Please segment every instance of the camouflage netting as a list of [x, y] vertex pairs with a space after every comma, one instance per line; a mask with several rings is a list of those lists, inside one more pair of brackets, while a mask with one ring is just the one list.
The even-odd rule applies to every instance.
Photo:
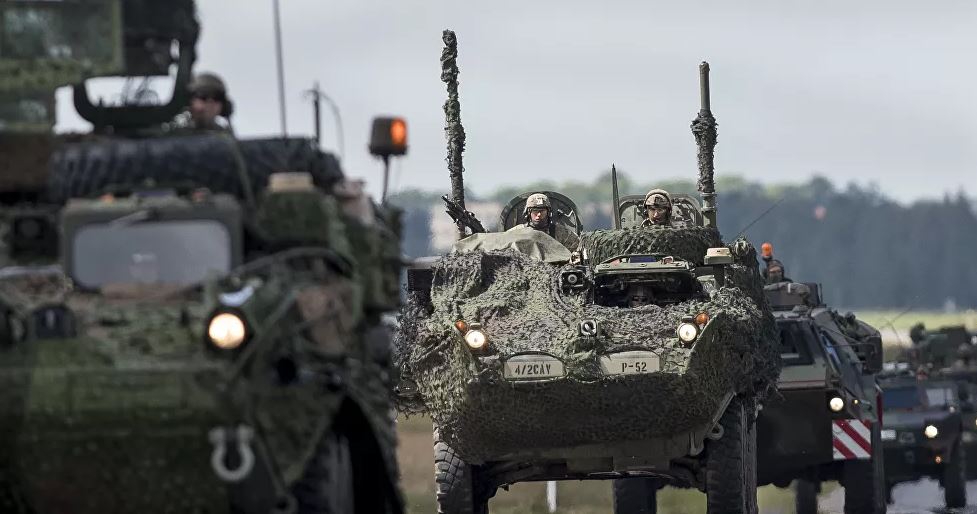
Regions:
[[590, 261], [598, 264], [617, 256], [630, 254], [649, 253], [649, 249], [657, 249], [652, 253], [658, 253], [665, 248], [670, 255], [701, 265], [708, 248], [724, 246], [717, 230], [709, 228], [695, 227], [684, 228], [654, 227], [635, 227], [619, 230], [599, 230], [581, 234], [581, 247], [587, 250]]
[[[753, 265], [732, 264], [730, 278], [738, 287], [720, 287], [708, 301], [691, 301], [667, 307], [649, 306], [629, 310], [588, 304], [581, 293], [561, 293], [558, 281], [562, 269], [507, 250], [448, 255], [435, 264], [429, 307], [419, 293], [408, 298], [397, 343], [402, 369], [416, 381], [421, 400], [400, 407], [430, 413], [446, 441], [466, 459], [476, 463], [513, 451], [528, 448], [556, 448], [607, 441], [639, 440], [673, 435], [707, 425], [728, 393], [761, 394], [776, 380], [779, 364], [773, 321], [763, 301], [753, 253], [740, 260]], [[519, 384], [502, 380], [500, 361], [520, 352], [546, 352], [566, 362], [567, 379], [547, 383]], [[611, 351], [652, 350], [660, 356], [663, 374], [608, 376], [601, 374], [597, 356]], [[680, 241], [680, 230], [625, 231], [625, 242], [616, 242], [609, 231], [584, 235], [585, 241], [601, 241], [592, 251], [628, 249], [617, 253], [656, 253], [631, 241]], [[482, 322], [494, 359], [476, 360], [451, 324], [458, 319]], [[674, 333], [682, 317], [707, 311], [712, 317], [692, 351], [681, 347]], [[714, 231], [693, 230], [695, 242], [675, 245], [690, 259], [705, 253], [704, 247], [719, 241]], [[578, 323], [585, 318], [597, 320], [608, 335], [595, 339], [578, 336]]]

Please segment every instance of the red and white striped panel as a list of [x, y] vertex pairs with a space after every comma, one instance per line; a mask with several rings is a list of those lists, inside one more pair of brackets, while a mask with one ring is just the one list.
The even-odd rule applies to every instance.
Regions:
[[840, 420], [833, 420], [832, 425], [833, 447], [833, 460], [866, 459], [871, 459], [871, 422], [854, 419], [844, 419]]

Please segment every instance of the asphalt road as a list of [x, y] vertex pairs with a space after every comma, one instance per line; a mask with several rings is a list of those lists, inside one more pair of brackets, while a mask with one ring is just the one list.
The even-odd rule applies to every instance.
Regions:
[[[944, 508], [943, 491], [936, 481], [927, 479], [916, 482], [900, 484], [893, 491], [893, 504], [889, 506], [888, 514], [970, 513], [977, 514], [977, 481], [972, 481], [967, 484], [968, 507], [964, 509], [950, 510]], [[844, 493], [843, 489], [839, 488], [819, 501], [820, 511], [825, 514], [843, 514]]]

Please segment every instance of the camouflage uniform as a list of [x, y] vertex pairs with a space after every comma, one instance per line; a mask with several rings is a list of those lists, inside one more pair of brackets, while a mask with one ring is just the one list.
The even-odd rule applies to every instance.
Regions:
[[[525, 223], [515, 227], [527, 226], [545, 232], [558, 241], [571, 251], [576, 249], [579, 244], [579, 238], [576, 232], [566, 226], [562, 223], [554, 222], [552, 208], [549, 199], [545, 194], [539, 193], [534, 193], [527, 198], [523, 213]], [[547, 217], [544, 223], [537, 225], [533, 223], [530, 214], [530, 209], [539, 208], [546, 209], [548, 213]]]
[[[647, 193], [644, 201], [644, 205], [646, 214], [646, 219], [642, 221], [642, 226], [675, 226], [672, 222], [672, 202], [670, 194], [666, 191], [662, 189], [653, 189]], [[666, 214], [662, 221], [655, 221], [652, 217], [652, 207], [662, 208], [666, 209]]]

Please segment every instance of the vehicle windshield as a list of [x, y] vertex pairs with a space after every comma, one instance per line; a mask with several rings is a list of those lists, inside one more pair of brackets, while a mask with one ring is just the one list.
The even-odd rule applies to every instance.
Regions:
[[923, 406], [923, 398], [920, 391], [917, 387], [898, 387], [900, 388], [883, 389], [883, 405], [885, 409], [911, 409]]
[[780, 336], [780, 349], [782, 362], [784, 366], [793, 366], [810, 364], [814, 361], [811, 353], [812, 343], [817, 343], [814, 335], [810, 328], [807, 324], [794, 321], [777, 322]]
[[79, 229], [72, 240], [72, 272], [74, 280], [84, 287], [93, 289], [109, 284], [161, 284], [184, 285], [195, 283], [213, 273], [224, 274], [230, 271], [232, 264], [232, 251], [231, 236], [226, 226], [216, 220], [182, 220], [178, 221], [144, 222], [125, 225], [116, 223], [88, 225]]
[[689, 272], [645, 272], [641, 273], [616, 275], [611, 274], [595, 277], [596, 292], [595, 303], [602, 306], [631, 308], [652, 305], [665, 306], [686, 301], [704, 295], [701, 283]]
[[953, 391], [949, 388], [945, 387], [927, 387], [925, 391], [928, 405], [936, 407], [944, 407], [954, 403], [955, 396]]

